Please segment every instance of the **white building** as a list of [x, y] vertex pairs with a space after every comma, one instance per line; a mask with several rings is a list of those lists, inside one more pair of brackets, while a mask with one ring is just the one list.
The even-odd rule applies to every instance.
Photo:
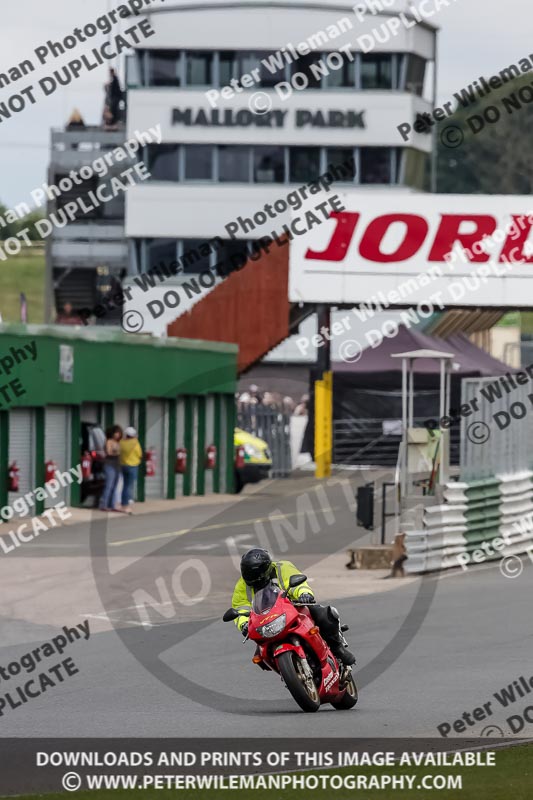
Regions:
[[[288, 212], [230, 240], [225, 227], [239, 216], [247, 217], [326, 171], [329, 165], [353, 162], [354, 168], [337, 187], [356, 184], [363, 190], [406, 191], [427, 190], [432, 136], [415, 132], [406, 143], [396, 127], [433, 108], [436, 28], [398, 11], [354, 13], [353, 4], [341, 0], [317, 2], [264, 0], [167, 2], [147, 14], [154, 32], [128, 61], [128, 135], [161, 124], [162, 144], [147, 146], [143, 155], [153, 178], [127, 192], [126, 233], [130, 240], [131, 278], [162, 263], [178, 262], [184, 273], [151, 288], [149, 297], [135, 286], [130, 307], [142, 310], [145, 331], [164, 333], [167, 324], [188, 307], [184, 301], [155, 318], [146, 311], [147, 301], [162, 297], [172, 283], [180, 282], [240, 248], [288, 222]], [[307, 81], [309, 86], [283, 99], [273, 86], [283, 81], [288, 88], [292, 79], [298, 86]], [[200, 244], [215, 237], [224, 238], [224, 248], [205, 247], [201, 256]], [[273, 75], [263, 63], [272, 57], [284, 65]], [[391, 36], [386, 24], [395, 16], [399, 23], [396, 35]], [[368, 44], [375, 31], [375, 47]], [[181, 262], [183, 254], [197, 253]], [[358, 38], [369, 52], [363, 53]]]

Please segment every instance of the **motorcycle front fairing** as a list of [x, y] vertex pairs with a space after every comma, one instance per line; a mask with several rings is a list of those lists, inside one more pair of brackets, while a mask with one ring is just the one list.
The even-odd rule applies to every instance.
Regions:
[[248, 635], [250, 639], [259, 643], [261, 647], [269, 648], [272, 643], [287, 635], [288, 631], [298, 622], [299, 614], [297, 609], [287, 599], [283, 597], [280, 588], [271, 582], [255, 594], [252, 605], [252, 610], [250, 615]]
[[303, 634], [308, 642], [315, 652], [321, 664], [326, 664], [327, 648], [321, 636], [310, 634], [315, 626], [308, 609], [304, 607], [299, 609], [294, 606], [291, 601], [283, 597], [280, 588], [271, 583], [256, 593], [253, 602], [249, 625], [249, 636], [251, 640], [258, 642], [258, 653], [255, 659], [259, 656], [272, 668], [277, 670], [274, 660], [285, 651], [294, 650], [300, 658], [305, 658], [305, 652], [299, 634]]

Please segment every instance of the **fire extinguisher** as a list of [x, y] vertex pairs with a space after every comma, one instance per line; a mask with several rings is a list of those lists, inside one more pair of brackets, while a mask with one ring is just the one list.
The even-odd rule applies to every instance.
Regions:
[[82, 472], [82, 480], [88, 480], [91, 478], [92, 470], [92, 466], [93, 460], [91, 454], [87, 451], [85, 451], [82, 458], [81, 462]]
[[45, 484], [50, 482], [54, 479], [56, 471], [58, 470], [57, 464], [53, 460], [49, 460], [45, 462]]
[[244, 467], [245, 461], [245, 451], [243, 446], [237, 446], [235, 453], [235, 467], [238, 469]]
[[13, 492], [19, 492], [19, 473], [20, 471], [15, 461], [9, 466], [8, 477], [8, 491]]
[[216, 445], [212, 444], [207, 447], [206, 452], [206, 458], [205, 469], [215, 469], [216, 465], [217, 451]]
[[156, 474], [156, 466], [155, 462], [156, 460], [155, 449], [147, 449], [145, 454], [146, 472], [146, 477], [154, 477]]
[[186, 472], [187, 466], [187, 450], [182, 447], [176, 449], [175, 474], [182, 474]]

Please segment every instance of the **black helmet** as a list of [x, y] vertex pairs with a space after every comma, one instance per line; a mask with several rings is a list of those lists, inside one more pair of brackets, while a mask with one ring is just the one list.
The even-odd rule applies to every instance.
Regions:
[[260, 589], [267, 585], [271, 575], [273, 564], [270, 554], [265, 550], [261, 548], [252, 548], [242, 556], [241, 563], [241, 574], [246, 584], [256, 590]]

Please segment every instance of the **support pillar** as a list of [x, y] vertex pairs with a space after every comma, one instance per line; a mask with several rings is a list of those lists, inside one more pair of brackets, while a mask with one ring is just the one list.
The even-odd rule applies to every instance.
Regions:
[[314, 433], [315, 473], [315, 478], [325, 478], [331, 476], [332, 450], [332, 435], [333, 407], [332, 401], [333, 385], [331, 368], [330, 317], [330, 306], [321, 304], [317, 309], [317, 317], [318, 333], [322, 336], [324, 344], [317, 351], [317, 367], [321, 378], [315, 382], [315, 429]]

